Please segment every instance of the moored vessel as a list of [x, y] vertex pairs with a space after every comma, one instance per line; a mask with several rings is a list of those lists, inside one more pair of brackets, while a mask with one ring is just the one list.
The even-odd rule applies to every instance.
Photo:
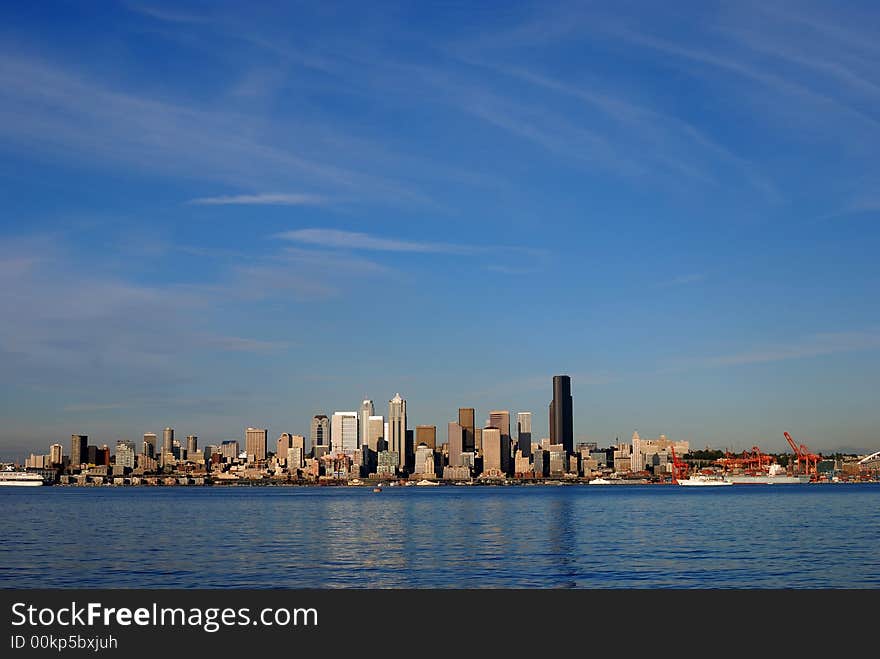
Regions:
[[0, 471], [0, 486], [43, 486], [44, 480], [40, 474], [21, 471], [8, 470]]

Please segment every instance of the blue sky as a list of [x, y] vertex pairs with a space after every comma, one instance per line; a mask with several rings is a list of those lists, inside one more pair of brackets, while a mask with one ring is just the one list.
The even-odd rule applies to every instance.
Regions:
[[618, 436], [667, 434], [699, 446], [785, 450], [784, 429], [813, 449], [878, 448], [880, 177], [880, 12], [870, 3], [615, 3], [294, 3], [284, 6], [205, 2], [2, 3], [0, 18], [0, 457], [16, 458], [82, 431], [99, 445], [172, 426], [207, 443], [241, 436], [248, 425], [306, 434], [312, 414], [354, 408], [366, 395], [384, 415], [395, 391], [408, 398], [409, 424], [436, 424], [442, 439], [459, 406], [474, 406], [481, 422], [491, 409], [532, 410], [536, 435], [545, 436], [552, 374], [572, 375], [576, 438], [607, 445]]

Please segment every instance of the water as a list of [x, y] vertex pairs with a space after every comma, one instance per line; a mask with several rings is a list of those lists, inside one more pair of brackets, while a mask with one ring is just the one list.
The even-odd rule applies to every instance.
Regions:
[[0, 587], [383, 588], [532, 588], [880, 588], [880, 484], [769, 486], [688, 489], [665, 486], [472, 487], [388, 488], [378, 495], [369, 488], [0, 488], [0, 522], [4, 531], [0, 552]]

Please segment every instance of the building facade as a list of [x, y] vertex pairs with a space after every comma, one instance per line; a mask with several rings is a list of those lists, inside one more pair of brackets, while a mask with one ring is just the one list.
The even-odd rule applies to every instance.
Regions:
[[571, 393], [571, 384], [569, 375], [558, 375], [553, 377], [553, 399], [550, 405], [550, 436], [551, 444], [561, 444], [568, 455], [574, 452], [573, 432], [573, 403]]
[[389, 401], [388, 428], [387, 442], [389, 451], [397, 453], [399, 462], [398, 467], [404, 471], [406, 464], [406, 435], [407, 431], [406, 400], [401, 397], [397, 392], [394, 397]]

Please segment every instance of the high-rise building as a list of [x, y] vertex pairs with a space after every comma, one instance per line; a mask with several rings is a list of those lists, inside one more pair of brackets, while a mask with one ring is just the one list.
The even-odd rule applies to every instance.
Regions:
[[483, 453], [483, 474], [487, 476], [499, 477], [504, 475], [503, 454], [503, 448], [500, 428], [487, 427], [483, 429], [482, 435]]
[[360, 408], [359, 427], [359, 441], [357, 449], [368, 445], [369, 437], [369, 418], [374, 415], [374, 409], [373, 400], [363, 400]]
[[195, 455], [198, 451], [198, 437], [194, 435], [190, 435], [186, 437], [186, 448], [187, 458], [191, 460], [195, 460]]
[[474, 451], [475, 455], [482, 455], [482, 428], [475, 428], [474, 432], [474, 436], [475, 446]]
[[448, 422], [448, 437], [447, 441], [448, 457], [448, 464], [453, 467], [457, 467], [461, 466], [461, 455], [463, 451], [464, 428], [458, 423], [454, 422]]
[[633, 433], [632, 440], [631, 469], [634, 472], [642, 471], [644, 468], [643, 456], [641, 446], [641, 439], [637, 430]]
[[305, 465], [305, 440], [304, 436], [297, 435], [293, 435], [291, 439], [291, 444], [288, 448], [286, 462], [288, 469], [302, 469]]
[[422, 444], [424, 444], [434, 450], [436, 449], [436, 426], [432, 425], [416, 425], [415, 443], [416, 447]]
[[240, 452], [239, 449], [239, 442], [236, 440], [224, 440], [221, 444], [220, 449], [223, 458], [230, 462], [238, 458]]
[[70, 463], [71, 467], [78, 469], [82, 463], [86, 462], [87, 456], [87, 450], [88, 436], [72, 434], [71, 437], [71, 442]]
[[490, 412], [487, 426], [499, 429], [501, 434], [502, 454], [502, 470], [506, 473], [510, 473], [512, 460], [512, 445], [510, 431], [510, 414], [508, 410], [496, 410]]
[[368, 419], [368, 426], [367, 445], [369, 449], [377, 453], [381, 450], [384, 450], [385, 424], [383, 416], [370, 416]]
[[143, 454], [150, 458], [155, 458], [159, 455], [158, 448], [158, 439], [156, 433], [145, 433], [143, 436]]
[[573, 408], [570, 379], [569, 375], [558, 375], [553, 377], [553, 399], [550, 405], [550, 436], [551, 444], [562, 444], [567, 455], [574, 452], [573, 431]]
[[288, 454], [289, 450], [293, 445], [293, 435], [289, 433], [282, 433], [278, 438], [276, 442], [276, 449], [275, 454], [278, 459], [286, 462], [288, 459]]
[[49, 457], [50, 465], [61, 465], [63, 462], [63, 447], [60, 443], [55, 443], [50, 446], [50, 452]]
[[310, 439], [312, 448], [319, 446], [325, 446], [329, 447], [331, 435], [330, 424], [328, 417], [323, 414], [318, 414], [313, 417], [311, 425]]
[[331, 450], [334, 453], [342, 453], [348, 451], [357, 451], [359, 440], [359, 416], [358, 412], [350, 411], [352, 412], [334, 412], [331, 421], [331, 430], [330, 434], [332, 439]]
[[267, 453], [268, 429], [253, 428], [249, 427], [246, 429], [245, 448], [249, 462], [254, 462], [266, 459]]
[[135, 462], [136, 448], [134, 442], [125, 440], [119, 440], [116, 445], [115, 464], [133, 470], [135, 467]]
[[524, 458], [531, 457], [531, 450], [532, 434], [531, 430], [532, 420], [532, 416], [531, 412], [519, 412], [517, 415], [517, 446]]
[[415, 451], [414, 466], [414, 473], [433, 477], [436, 473], [435, 456], [433, 449], [426, 445], [420, 444]]
[[400, 469], [405, 469], [406, 463], [406, 437], [407, 431], [406, 400], [401, 397], [397, 392], [394, 397], [389, 401], [388, 427], [388, 434], [386, 437], [389, 451], [397, 453], [399, 462], [398, 465]]
[[475, 435], [475, 412], [474, 408], [459, 408], [458, 415], [458, 424], [463, 428], [463, 452], [472, 452], [476, 450]]
[[166, 427], [163, 432], [163, 444], [162, 451], [163, 455], [167, 453], [173, 453], [174, 435], [174, 428]]

